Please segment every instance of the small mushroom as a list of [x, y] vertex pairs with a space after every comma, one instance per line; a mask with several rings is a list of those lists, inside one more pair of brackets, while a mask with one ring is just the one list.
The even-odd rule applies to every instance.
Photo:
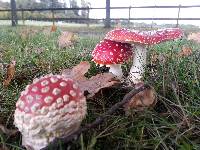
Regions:
[[121, 79], [123, 75], [121, 67], [121, 63], [123, 63], [129, 59], [132, 55], [132, 48], [131, 44], [123, 43], [108, 40], [104, 40], [97, 44], [96, 46], [92, 53], [93, 61], [101, 66], [105, 65], [108, 67], [110, 67], [109, 72], [113, 73], [115, 75], [120, 79]]
[[60, 75], [49, 75], [36, 79], [35, 79], [32, 84], [28, 85], [22, 93], [20, 97], [16, 104], [16, 109], [14, 115], [14, 125], [18, 128], [22, 135], [22, 145], [31, 150], [38, 150], [48, 145], [54, 138], [63, 136], [67, 136], [71, 134], [77, 130], [86, 114], [86, 109], [87, 109], [85, 97], [79, 88], [78, 84], [70, 78], [66, 78]]
[[106, 39], [107, 39], [118, 42], [134, 44], [136, 48], [134, 49], [135, 54], [133, 58], [133, 64], [130, 70], [130, 77], [129, 77], [132, 82], [136, 83], [140, 82], [140, 78], [141, 79], [144, 72], [144, 65], [146, 65], [146, 55], [147, 51], [146, 47], [147, 45], [151, 45], [158, 44], [165, 41], [176, 39], [181, 37], [183, 33], [182, 32], [179, 28], [169, 28], [151, 31], [142, 31], [132, 30], [121, 28], [122, 29], [118, 29], [112, 30], [106, 34], [105, 40]]

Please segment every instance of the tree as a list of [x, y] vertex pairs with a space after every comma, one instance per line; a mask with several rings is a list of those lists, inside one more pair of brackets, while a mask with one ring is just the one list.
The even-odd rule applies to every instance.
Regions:
[[[87, 8], [91, 7], [91, 3], [84, 0], [81, 0], [81, 7], [86, 8]], [[89, 10], [81, 10], [81, 15], [83, 18], [87, 18], [89, 14]]]

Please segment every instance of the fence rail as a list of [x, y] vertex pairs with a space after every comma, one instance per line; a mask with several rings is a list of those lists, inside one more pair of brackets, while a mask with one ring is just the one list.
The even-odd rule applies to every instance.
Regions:
[[[53, 13], [55, 13], [55, 11], [59, 11], [76, 10], [87, 10], [88, 12], [89, 13], [90, 10], [106, 10], [106, 8], [105, 7], [93, 8], [86, 7], [84, 8], [37, 8], [31, 9], [33, 8], [20, 9], [16, 9], [16, 12], [20, 12], [22, 13], [22, 17], [21, 18], [17, 18], [17, 20], [29, 20], [48, 21], [76, 21], [80, 20], [93, 21], [98, 21], [100, 20], [105, 21], [106, 19], [113, 20], [153, 20], [176, 20], [178, 25], [179, 20], [200, 20], [200, 18], [180, 18], [180, 9], [187, 8], [200, 8], [200, 5], [189, 5], [185, 6], [179, 5], [177, 6], [139, 6], [121, 7], [109, 7], [109, 10], [115, 9], [127, 9], [129, 10], [129, 14], [127, 18], [89, 18], [89, 14], [88, 15], [87, 18], [66, 18], [62, 17], [54, 18], [56, 17], [50, 18], [39, 18], [31, 17], [25, 18], [23, 14], [23, 13], [27, 11], [30, 12], [34, 12], [38, 11], [41, 12], [46, 11], [50, 11]], [[137, 18], [131, 17], [131, 9], [139, 9], [142, 8], [147, 8], [145, 9], [152, 8], [161, 8], [165, 9], [169, 8], [173, 8], [177, 9], [177, 17], [171, 18], [166, 18], [168, 17], [162, 18], [153, 18], [155, 17], [149, 18]], [[0, 13], [1, 12], [5, 11], [10, 12], [13, 10], [11, 9], [0, 9]], [[10, 20], [10, 18], [0, 18], [0, 20]], [[54, 16], [53, 14], [52, 16]]]

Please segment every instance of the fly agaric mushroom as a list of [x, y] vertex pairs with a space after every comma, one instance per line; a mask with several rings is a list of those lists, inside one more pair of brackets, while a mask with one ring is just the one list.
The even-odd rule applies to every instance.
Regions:
[[32, 84], [28, 85], [25, 90], [22, 92], [20, 97], [16, 104], [16, 108], [14, 116], [14, 124], [19, 130], [22, 134], [22, 144], [28, 149], [34, 150], [38, 150], [48, 145], [54, 138], [62, 136], [67, 136], [71, 134], [77, 130], [86, 114], [86, 110], [87, 108], [86, 103], [86, 99], [76, 83], [70, 78], [66, 78], [60, 75], [49, 75], [36, 79], [35, 79]]
[[97, 44], [96, 46], [92, 53], [93, 61], [101, 66], [105, 65], [108, 67], [110, 67], [109, 72], [113, 73], [115, 75], [120, 79], [123, 75], [121, 67], [121, 63], [122, 63], [128, 60], [132, 55], [132, 48], [131, 44], [123, 43], [108, 40], [104, 40]]
[[142, 31], [132, 30], [121, 28], [123, 29], [118, 29], [112, 30], [106, 34], [105, 40], [106, 39], [107, 39], [118, 42], [134, 44], [135, 46], [135, 54], [133, 58], [133, 65], [130, 70], [130, 80], [135, 83], [140, 82], [140, 78], [141, 79], [144, 72], [144, 65], [146, 65], [146, 55], [147, 51], [146, 49], [146, 45], [149, 45], [158, 44], [165, 41], [176, 39], [181, 37], [183, 33], [182, 32], [179, 28], [169, 28], [151, 31]]

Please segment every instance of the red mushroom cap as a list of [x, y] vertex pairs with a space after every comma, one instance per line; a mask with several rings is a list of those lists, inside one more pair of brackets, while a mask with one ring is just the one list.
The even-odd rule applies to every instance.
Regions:
[[22, 92], [20, 97], [17, 103], [16, 104], [17, 109], [26, 113], [35, 114], [40, 114], [45, 113], [45, 109], [50, 109], [50, 107], [52, 107], [51, 109], [60, 109], [64, 107], [66, 105], [73, 101], [77, 103], [82, 96], [83, 96], [82, 93], [78, 87], [77, 83], [76, 83], [71, 79], [67, 78], [69, 79], [63, 77], [59, 75], [49, 75], [51, 76], [46, 76], [39, 79], [35, 79], [34, 83], [32, 84], [27, 86], [25, 90], [25, 91]]
[[35, 79], [32, 84], [28, 85], [25, 90], [22, 92], [20, 97], [16, 104], [16, 108], [14, 116], [14, 124], [19, 130], [22, 134], [22, 143], [23, 145], [32, 149], [40, 149], [46, 146], [51, 141], [56, 137], [59, 137], [64, 135], [68, 135], [76, 131], [79, 127], [82, 121], [86, 114], [86, 109], [87, 109], [85, 97], [79, 88], [78, 84], [71, 79], [70, 78], [66, 78], [60, 75], [49, 75], [36, 79]]
[[119, 64], [124, 62], [129, 59], [132, 55], [132, 48], [131, 44], [126, 43], [122, 43], [109, 40], [104, 40], [97, 44], [96, 46], [92, 53], [93, 61], [98, 64], [110, 65], [111, 64]]
[[110, 31], [106, 34], [105, 40], [106, 39], [119, 42], [125, 43], [129, 43], [133, 44], [136, 43], [149, 45], [156, 44], [166, 41], [171, 40], [178, 38], [180, 38], [183, 34], [182, 30], [178, 28], [169, 28], [156, 30], [150, 31], [145, 31], [131, 30], [123, 28], [119, 29], [115, 29]]

